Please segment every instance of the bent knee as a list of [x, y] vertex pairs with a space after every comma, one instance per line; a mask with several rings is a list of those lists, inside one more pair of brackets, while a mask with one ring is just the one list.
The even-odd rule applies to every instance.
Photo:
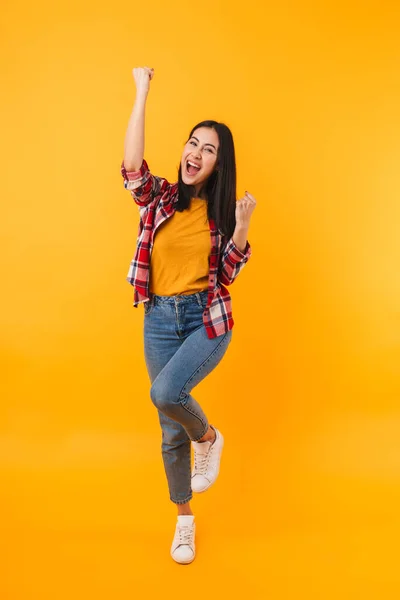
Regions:
[[163, 412], [166, 412], [173, 407], [173, 405], [177, 403], [178, 399], [175, 392], [165, 384], [161, 384], [161, 382], [155, 382], [151, 387], [150, 392], [150, 396], [153, 403], [157, 408]]

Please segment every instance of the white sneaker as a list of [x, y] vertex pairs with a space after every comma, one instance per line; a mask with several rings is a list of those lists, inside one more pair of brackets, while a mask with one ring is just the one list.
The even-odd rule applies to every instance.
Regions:
[[195, 559], [195, 530], [194, 515], [179, 515], [171, 548], [171, 557], [177, 562], [183, 564], [189, 564]]
[[224, 439], [219, 430], [213, 427], [216, 433], [216, 437], [213, 443], [208, 441], [204, 442], [192, 442], [192, 446], [194, 450], [194, 467], [192, 471], [191, 484], [192, 490], [198, 493], [206, 491], [215, 481], [219, 473], [221, 455], [224, 443]]

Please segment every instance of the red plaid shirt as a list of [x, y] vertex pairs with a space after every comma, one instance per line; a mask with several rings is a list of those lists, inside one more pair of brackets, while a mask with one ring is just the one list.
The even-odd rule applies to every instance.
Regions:
[[[143, 160], [141, 167], [138, 171], [126, 171], [123, 160], [121, 166], [121, 173], [124, 179], [124, 187], [129, 190], [135, 202], [139, 206], [140, 220], [138, 230], [136, 253], [131, 263], [126, 279], [134, 288], [134, 301], [133, 305], [136, 309], [139, 304], [150, 300], [149, 281], [149, 270], [155, 232], [162, 222], [175, 213], [175, 203], [178, 197], [178, 183], [171, 184], [165, 179], [151, 174], [147, 162]], [[209, 219], [211, 246], [211, 252], [209, 258], [209, 273], [207, 305], [203, 313], [203, 320], [209, 339], [222, 335], [233, 328], [234, 322], [232, 314], [232, 301], [229, 292], [225, 286], [231, 285], [251, 256], [251, 247], [247, 240], [245, 249], [242, 253], [235, 244], [232, 238], [228, 240], [217, 227], [213, 219]]]

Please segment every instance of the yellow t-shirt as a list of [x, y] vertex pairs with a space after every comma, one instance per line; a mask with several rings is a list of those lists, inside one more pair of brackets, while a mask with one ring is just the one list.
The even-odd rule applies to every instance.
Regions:
[[211, 253], [211, 242], [209, 224], [207, 214], [207, 200], [199, 198], [192, 198], [190, 207], [182, 212], [175, 211], [173, 215], [164, 221], [157, 229], [154, 236], [150, 267], [150, 293], [167, 296], [193, 294], [200, 291], [208, 289], [209, 267], [209, 257]]

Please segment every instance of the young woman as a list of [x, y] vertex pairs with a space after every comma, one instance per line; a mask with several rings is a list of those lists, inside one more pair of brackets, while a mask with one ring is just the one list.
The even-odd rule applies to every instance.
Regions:
[[[193, 128], [183, 150], [176, 183], [171, 184], [165, 179], [152, 174], [144, 157], [144, 126], [146, 101], [154, 70], [146, 67], [132, 69], [136, 87], [136, 99], [126, 134], [124, 159], [121, 168], [124, 184], [139, 207], [140, 217], [136, 251], [126, 280], [134, 286], [134, 308], [144, 302], [144, 339], [145, 359], [151, 383], [150, 396], [157, 410], [162, 432], [162, 455], [169, 488], [170, 500], [177, 505], [178, 515], [170, 554], [177, 563], [186, 564], [195, 559], [195, 525], [190, 503], [192, 492], [205, 492], [218, 477], [224, 439], [220, 431], [210, 423], [202, 408], [191, 394], [191, 390], [215, 368], [225, 354], [232, 337], [233, 320], [231, 298], [226, 286], [232, 284], [252, 254], [247, 237], [250, 218], [257, 202], [249, 192], [236, 202], [236, 174], [234, 144], [231, 132], [226, 125], [213, 121], [204, 121]], [[194, 451], [194, 465], [191, 471], [191, 447]]]

